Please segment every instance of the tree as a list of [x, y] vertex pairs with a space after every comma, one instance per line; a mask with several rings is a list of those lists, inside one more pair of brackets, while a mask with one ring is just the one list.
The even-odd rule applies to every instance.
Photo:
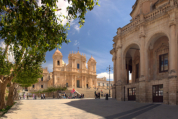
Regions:
[[[23, 84], [23, 77], [15, 78], [20, 76], [20, 72], [26, 69], [29, 69], [30, 66], [34, 66], [34, 62], [36, 67], [43, 62], [45, 62], [45, 56], [46, 52], [54, 49], [61, 46], [63, 42], [68, 43], [71, 41], [67, 39], [67, 30], [70, 25], [69, 24], [72, 19], [79, 18], [79, 25], [83, 25], [85, 21], [85, 15], [88, 10], [93, 10], [94, 6], [98, 4], [98, 0], [67, 0], [72, 5], [67, 8], [68, 12], [68, 17], [64, 17], [70, 21], [66, 25], [62, 25], [62, 15], [58, 17], [54, 14], [58, 9], [56, 4], [57, 0], [41, 0], [42, 6], [38, 6], [37, 1], [35, 0], [0, 0], [0, 15], [1, 13], [0, 20], [0, 39], [3, 39], [6, 45], [5, 49], [0, 48], [0, 101], [0, 109], [5, 108], [5, 101], [4, 99], [5, 89], [8, 83], [19, 81]], [[14, 54], [15, 63], [13, 64], [7, 61], [7, 50], [11, 50]], [[10, 73], [10, 69], [14, 69], [12, 73]], [[80, 14], [77, 16], [78, 12]]]

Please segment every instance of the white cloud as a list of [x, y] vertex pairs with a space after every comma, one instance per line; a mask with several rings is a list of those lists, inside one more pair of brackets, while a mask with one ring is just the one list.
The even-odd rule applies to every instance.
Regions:
[[[58, 0], [57, 4], [58, 8], [58, 9], [62, 9], [60, 10], [54, 13], [56, 13], [56, 15], [61, 15], [68, 16], [68, 13], [66, 8], [69, 6], [70, 6], [70, 5], [67, 0]], [[63, 20], [62, 24], [64, 25], [69, 21], [61, 17], [60, 19]], [[39, 6], [43, 5], [41, 4], [41, 0], [38, 0], [38, 6]]]
[[[101, 78], [106, 77], [107, 80], [109, 80], [109, 73], [107, 72], [103, 72], [98, 74], [97, 73], [97, 78]], [[110, 81], [113, 81], [113, 74], [114, 73], [110, 72]]]
[[75, 46], [80, 45], [79, 42], [80, 41], [75, 40], [74, 45]]
[[79, 33], [80, 29], [78, 24], [75, 24], [74, 29], [78, 31]]

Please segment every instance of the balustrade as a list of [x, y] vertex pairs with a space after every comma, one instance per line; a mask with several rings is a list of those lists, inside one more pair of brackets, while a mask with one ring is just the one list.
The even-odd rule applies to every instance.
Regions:
[[[169, 10], [170, 6], [170, 4], [169, 4], [165, 5], [165, 6], [155, 10], [152, 12], [144, 16], [144, 20], [146, 20], [147, 21], [152, 19], [162, 14], [163, 14]], [[132, 22], [128, 24], [122, 28], [122, 32], [120, 33], [124, 33], [130, 30], [142, 22], [139, 17], [138, 18], [132, 21], [131, 19]]]

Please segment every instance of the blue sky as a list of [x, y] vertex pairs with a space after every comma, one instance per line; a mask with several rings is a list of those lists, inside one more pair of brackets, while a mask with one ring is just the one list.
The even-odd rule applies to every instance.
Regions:
[[[68, 44], [63, 43], [61, 49], [59, 49], [63, 55], [63, 60], [67, 65], [68, 63], [68, 56], [70, 52], [77, 52], [79, 46], [79, 52], [85, 54], [88, 61], [92, 54], [97, 63], [96, 67], [97, 77], [101, 78], [105, 76], [108, 80], [109, 78], [109, 74], [107, 70], [106, 72], [106, 68], [110, 66], [113, 67], [112, 56], [109, 51], [112, 50], [113, 41], [112, 41], [114, 36], [116, 35], [117, 29], [117, 28], [122, 27], [129, 23], [131, 19], [130, 14], [132, 7], [134, 4], [136, 0], [100, 0], [99, 2], [100, 6], [95, 6], [93, 10], [87, 12], [84, 27], [80, 28], [77, 20], [72, 21], [70, 29], [68, 32], [68, 38], [72, 41]], [[55, 49], [51, 51], [46, 53], [46, 63], [42, 64], [42, 68], [48, 67], [48, 71], [51, 72], [53, 71], [53, 61], [52, 56], [56, 50], [57, 49]], [[66, 8], [69, 4], [64, 0], [59, 0], [58, 5], [59, 8], [62, 8], [61, 12], [65, 15], [67, 15]], [[14, 60], [13, 55], [9, 55], [8, 57], [9, 61], [13, 61]], [[2, 40], [2, 42], [0, 42], [0, 47], [5, 48], [5, 45]], [[111, 72], [111, 80], [113, 80], [113, 72]], [[64, 25], [66, 23], [65, 19], [64, 21]]]
[[[68, 44], [63, 43], [61, 49], [59, 49], [63, 55], [63, 59], [65, 63], [68, 63], [68, 58], [69, 52], [77, 52], [77, 47], [79, 47], [79, 52], [85, 54], [86, 54], [87, 62], [91, 56], [92, 55], [95, 59], [97, 63], [96, 68], [96, 70], [99, 78], [100, 77], [106, 76], [108, 80], [108, 72], [107, 74], [106, 69], [109, 65], [113, 68], [112, 55], [111, 56], [110, 51], [112, 48], [113, 42], [113, 38], [116, 34], [117, 30], [117, 28], [122, 27], [129, 23], [131, 19], [130, 14], [130, 13], [135, 2], [135, 0], [100, 0], [99, 2], [100, 6], [96, 6], [92, 11], [88, 11], [86, 15], [85, 25], [81, 28], [80, 29], [77, 20], [73, 21], [69, 31], [68, 34], [68, 38], [72, 41]], [[48, 72], [52, 72], [53, 65], [53, 61], [52, 56], [54, 53], [56, 49], [46, 53], [46, 63], [41, 66], [46, 67], [48, 67]], [[113, 79], [112, 72], [111, 73], [111, 79]]]

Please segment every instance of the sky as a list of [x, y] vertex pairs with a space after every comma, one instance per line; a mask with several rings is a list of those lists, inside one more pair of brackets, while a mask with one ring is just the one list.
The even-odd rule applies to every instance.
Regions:
[[[91, 56], [92, 55], [94, 59], [95, 59], [97, 63], [96, 66], [97, 78], [101, 78], [105, 76], [108, 81], [109, 77], [109, 72], [105, 70], [110, 66], [113, 67], [112, 56], [109, 51], [113, 48], [112, 46], [114, 42], [112, 41], [114, 36], [116, 35], [117, 29], [117, 28], [122, 27], [128, 24], [131, 20], [130, 13], [134, 4], [136, 0], [100, 0], [99, 2], [100, 6], [95, 6], [93, 10], [86, 13], [86, 18], [84, 26], [80, 28], [77, 20], [73, 21], [69, 31], [68, 32], [68, 38], [72, 41], [68, 44], [63, 43], [60, 50], [63, 56], [63, 61], [68, 64], [68, 56], [70, 52], [77, 52], [79, 46], [79, 52], [85, 54], [86, 56], [87, 62]], [[48, 72], [52, 72], [53, 65], [53, 61], [52, 56], [56, 50], [57, 49], [55, 49], [51, 51], [46, 53], [46, 63], [41, 66], [46, 67], [48, 67]], [[65, 14], [65, 5], [68, 5], [62, 0], [61, 0], [61, 4], [60, 2], [58, 3], [59, 7], [62, 7], [62, 13]], [[113, 72], [112, 70], [110, 77], [111, 80], [113, 80]]]
[[[68, 32], [68, 36], [67, 39], [70, 39], [71, 42], [67, 44], [63, 43], [60, 50], [63, 56], [63, 60], [67, 65], [68, 63], [68, 56], [70, 52], [77, 52], [79, 46], [79, 51], [82, 55], [82, 53], [86, 55], [87, 63], [91, 56], [97, 61], [96, 68], [97, 78], [101, 78], [105, 76], [109, 81], [109, 74], [108, 69], [106, 72], [106, 70], [109, 66], [113, 67], [112, 56], [109, 51], [113, 48], [112, 46], [114, 42], [112, 41], [114, 36], [116, 35], [117, 29], [117, 28], [121, 27], [121, 28], [129, 23], [131, 19], [130, 13], [134, 4], [136, 0], [100, 0], [99, 2], [100, 6], [95, 6], [93, 10], [86, 13], [85, 19], [85, 23], [83, 27], [79, 28], [78, 20], [73, 20], [70, 29]], [[46, 63], [42, 64], [42, 68], [48, 67], [48, 71], [51, 72], [53, 71], [53, 61], [52, 56], [56, 50], [57, 49], [55, 49], [51, 51], [46, 53]], [[57, 13], [57, 14], [61, 13], [65, 15], [66, 14], [67, 15], [66, 9], [65, 9], [68, 4], [65, 0], [59, 0], [58, 5], [59, 8], [63, 9]], [[113, 71], [111, 71], [110, 79], [113, 80]], [[64, 25], [66, 23], [65, 19], [64, 21]], [[0, 43], [1, 47], [3, 43]]]

